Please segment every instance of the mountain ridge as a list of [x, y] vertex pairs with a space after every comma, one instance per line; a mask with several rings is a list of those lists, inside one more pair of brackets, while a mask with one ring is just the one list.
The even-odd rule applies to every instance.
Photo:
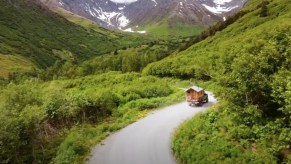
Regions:
[[109, 0], [92, 0], [88, 1], [82, 0], [78, 1], [64, 0], [56, 0], [50, 1], [46, 0], [42, 0], [43, 3], [48, 5], [51, 7], [59, 7], [89, 19], [96, 22], [103, 27], [111, 29], [118, 29], [123, 31], [144, 33], [148, 32], [146, 26], [150, 26], [152, 24], [164, 24], [160, 22], [166, 22], [167, 26], [170, 28], [176, 24], [182, 24], [196, 26], [206, 27], [219, 21], [223, 21], [229, 16], [240, 10], [247, 0], [200, 0], [196, 1], [184, 0], [166, 0], [134, 1], [130, 3], [126, 3], [126, 1], [118, 1], [120, 2]]
[[82, 27], [77, 24], [68, 21], [59, 15], [51, 11], [44, 6], [40, 6], [40, 1], [36, 0], [29, 0], [27, 1], [17, 0], [11, 1], [0, 1], [1, 6], [0, 13], [5, 16], [0, 18], [0, 54], [5, 55], [19, 55], [34, 63], [38, 68], [46, 68], [51, 66], [58, 60], [79, 62], [90, 58], [96, 56], [111, 52], [122, 47], [133, 46], [144, 40], [144, 39], [139, 36], [128, 35], [115, 32], [96, 26], [94, 26], [95, 31], [90, 28]]

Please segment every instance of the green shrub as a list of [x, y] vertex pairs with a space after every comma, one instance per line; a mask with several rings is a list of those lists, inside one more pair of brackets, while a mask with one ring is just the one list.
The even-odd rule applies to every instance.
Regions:
[[[115, 131], [144, 116], [148, 110], [160, 107], [164, 105], [179, 101], [181, 96], [182, 91], [169, 86], [169, 81], [151, 76], [144, 76], [138, 73], [133, 73], [109, 72], [104, 74], [89, 76], [66, 80], [56, 80], [45, 82], [35, 79], [27, 80], [18, 84], [12, 82], [0, 89], [0, 121], [3, 125], [0, 130], [1, 161], [5, 161], [5, 163], [31, 163], [36, 162], [47, 163], [53, 159], [57, 163], [69, 163], [82, 161], [89, 151], [92, 144], [99, 141], [109, 134], [108, 132]], [[93, 125], [97, 125], [96, 129]]]

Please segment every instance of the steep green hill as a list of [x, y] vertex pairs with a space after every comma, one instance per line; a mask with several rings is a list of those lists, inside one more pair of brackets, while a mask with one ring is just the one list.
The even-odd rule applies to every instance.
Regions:
[[169, 39], [173, 37], [181, 37], [196, 36], [200, 34], [206, 27], [199, 25], [194, 26], [193, 24], [189, 24], [185, 23], [175, 22], [167, 20], [161, 20], [163, 21], [151, 23], [152, 22], [150, 22], [143, 26], [137, 28], [136, 30], [146, 30], [149, 35], [161, 38], [165, 38]]
[[33, 62], [37, 66], [42, 68], [50, 66], [57, 60], [68, 60], [79, 61], [91, 58], [91, 57], [107, 53], [123, 47], [134, 46], [145, 40], [139, 36], [129, 35], [113, 32], [94, 26], [94, 29], [82, 27], [70, 22], [45, 8], [39, 5], [34, 1], [30, 0], [26, 1], [18, 0], [0, 0], [0, 7], [0, 53], [6, 55], [20, 55]]
[[268, 5], [268, 16], [264, 17], [260, 17], [261, 9], [260, 5], [261, 1], [250, 1], [246, 7], [241, 12], [247, 12], [247, 14], [229, 26], [224, 30], [216, 33], [214, 36], [210, 37], [203, 41], [178, 54], [156, 63], [154, 63], [145, 70], [145, 73], [161, 76], [190, 77], [205, 78], [214, 77], [218, 77], [225, 74], [225, 72], [229, 72], [229, 68], [235, 58], [240, 56], [245, 53], [256, 53], [260, 51], [260, 49], [266, 47], [266, 45], [271, 45], [276, 43], [269, 43], [276, 41], [276, 37], [285, 37], [287, 40], [290, 35], [290, 9], [289, 5], [283, 5], [276, 2], [273, 2]]
[[[166, 76], [184, 78], [192, 78], [210, 81], [217, 86], [214, 89], [220, 101], [218, 107], [201, 115], [186, 123], [177, 131], [173, 143], [173, 150], [180, 163], [275, 163], [290, 163], [291, 159], [290, 139], [291, 135], [291, 103], [290, 98], [291, 86], [291, 4], [286, 0], [272, 0], [268, 1], [250, 0], [243, 9], [244, 15], [229, 26], [204, 40], [177, 54], [151, 64], [144, 69], [144, 73], [160, 76]], [[211, 34], [215, 31], [207, 31]]]
[[28, 72], [32, 70], [34, 66], [31, 61], [30, 61], [26, 59], [21, 56], [17, 55], [4, 55], [0, 54], [0, 77], [8, 77], [10, 72]]

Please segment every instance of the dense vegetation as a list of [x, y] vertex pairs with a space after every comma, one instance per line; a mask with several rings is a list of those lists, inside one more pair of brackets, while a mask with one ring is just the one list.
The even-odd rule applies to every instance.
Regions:
[[[91, 146], [103, 139], [112, 132], [117, 130], [145, 115], [149, 109], [154, 109], [180, 100], [182, 92], [174, 87], [170, 87], [170, 82], [150, 76], [143, 76], [137, 73], [124, 73], [133, 71], [139, 72], [148, 64], [161, 59], [169, 55], [179, 47], [179, 40], [167, 41], [162, 40], [150, 41], [139, 36], [121, 34], [103, 29], [86, 20], [61, 11], [65, 19], [49, 11], [35, 1], [27, 1], [14, 0], [10, 1], [0, 1], [2, 7], [0, 11], [5, 17], [0, 17], [0, 55], [1, 77], [8, 77], [0, 81], [0, 121], [3, 126], [0, 129], [0, 163], [79, 163], [84, 161], [86, 156], [90, 151]], [[109, 71], [120, 71], [124, 72], [111, 72]], [[99, 75], [86, 76], [93, 74]]]
[[248, 12], [225, 29], [178, 54], [156, 63], [151, 64], [143, 72], [159, 76], [192, 77], [205, 80], [210, 80], [218, 86], [215, 90], [220, 102], [218, 106], [212, 110], [204, 113], [183, 125], [176, 133], [173, 143], [173, 150], [180, 163], [209, 163], [214, 161], [220, 163], [291, 163], [291, 145], [290, 141], [291, 135], [290, 95], [291, 91], [291, 25], [291, 5], [285, 0], [270, 1], [250, 0], [243, 10]]
[[44, 7], [42, 7], [32, 0], [27, 1], [19, 0], [0, 0], [0, 14], [2, 15], [0, 18], [0, 53], [6, 55], [20, 55], [25, 57], [39, 67], [44, 68], [53, 65], [56, 60], [72, 60], [76, 62], [113, 51], [125, 47], [138, 45], [145, 40], [144, 38], [132, 35], [126, 35], [110, 31], [94, 26], [94, 29], [82, 27], [74, 24], [59, 16], [49, 11]]
[[[9, 76], [6, 78], [10, 81], [20, 81], [27, 77], [36, 77], [43, 80], [50, 80], [58, 78], [73, 78], [80, 77], [88, 75], [97, 74], [103, 73], [111, 71], [134, 72], [140, 72], [149, 64], [153, 62], [158, 61], [176, 52], [181, 44], [182, 40], [180, 39], [175, 39], [170, 41], [164, 40], [150, 41], [152, 42], [135, 47], [125, 47], [121, 49], [116, 49], [111, 53], [102, 55], [85, 61], [80, 63], [76, 63], [72, 61], [57, 60], [54, 65], [46, 69], [32, 69], [31, 67], [29, 72], [18, 71], [13, 73], [6, 71]], [[5, 70], [11, 67], [8, 67], [9, 63], [13, 66], [14, 65], [12, 61], [5, 61], [6, 64], [3, 64]], [[25, 68], [25, 63], [22, 63], [23, 67], [20, 68]], [[3, 57], [9, 57], [9, 54]]]
[[[0, 13], [6, 17], [0, 17], [0, 75], [9, 76], [8, 80], [0, 80], [0, 163], [81, 163], [89, 153], [91, 146], [99, 142], [111, 133], [144, 116], [148, 109], [153, 109], [183, 99], [182, 92], [171, 85], [178, 81], [152, 76], [202, 80], [206, 81], [219, 98], [219, 104], [213, 109], [198, 116], [184, 124], [177, 130], [173, 143], [173, 149], [179, 163], [209, 163], [214, 162], [235, 163], [287, 163], [291, 161], [290, 139], [291, 135], [291, 45], [291, 7], [287, 0], [268, 1], [250, 0], [241, 12], [211, 27], [199, 36], [194, 38], [150, 41], [137, 37], [110, 32], [95, 26], [83, 18], [67, 17], [71, 14], [62, 13], [69, 21], [27, 1], [13, 0], [6, 1], [0, 0]], [[28, 74], [8, 74], [15, 71], [32, 69]], [[48, 69], [33, 69], [40, 66]], [[143, 72], [143, 74], [132, 72]]]
[[178, 49], [180, 44], [179, 40], [165, 41], [153, 41], [148, 44], [137, 47], [118, 50], [115, 51], [111, 54], [105, 55], [83, 62], [80, 66], [80, 68], [82, 75], [91, 74], [109, 71], [136, 72], [140, 72], [145, 67], [149, 64], [153, 62], [158, 61], [168, 56]]
[[149, 76], [143, 76], [137, 73], [130, 73], [124, 74], [117, 72], [111, 72], [109, 73], [68, 80], [57, 80], [46, 82], [36, 79], [27, 80], [19, 84], [11, 83], [0, 90], [0, 121], [2, 126], [0, 128], [0, 159], [1, 163], [46, 163], [50, 161], [54, 158], [55, 163], [70, 163], [84, 160], [84, 155], [88, 153], [92, 144], [107, 136], [111, 132], [125, 126], [140, 117], [138, 111], [143, 111], [159, 107], [167, 103], [172, 103], [178, 100], [182, 92], [177, 92], [177, 89], [169, 86], [168, 81]]
[[[46, 8], [38, 4], [31, 3], [32, 0], [29, 3], [17, 0], [11, 1], [0, 1], [3, 6], [0, 10], [6, 16], [0, 18], [0, 52], [1, 58], [5, 59], [6, 64], [2, 64], [0, 77], [9, 78], [15, 78], [16, 74], [27, 72], [31, 75], [39, 77], [43, 79], [51, 79], [58, 76], [73, 77], [97, 73], [111, 71], [110, 70], [127, 72], [134, 71], [140, 71], [149, 63], [160, 60], [174, 52], [185, 40], [177, 38], [172, 38], [169, 40], [155, 39], [149, 36], [140, 36], [136, 34], [118, 33], [101, 28], [91, 21], [72, 14], [64, 10], [59, 9], [54, 11], [65, 17], [63, 18], [50, 11]], [[19, 69], [15, 69], [13, 65], [18, 65]]]

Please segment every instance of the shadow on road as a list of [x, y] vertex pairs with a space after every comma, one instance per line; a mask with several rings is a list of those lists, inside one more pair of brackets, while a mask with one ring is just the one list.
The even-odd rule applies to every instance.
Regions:
[[216, 103], [214, 102], [209, 102], [207, 103], [203, 103], [195, 105], [190, 106], [190, 107], [195, 108], [201, 108], [210, 107], [214, 105]]

